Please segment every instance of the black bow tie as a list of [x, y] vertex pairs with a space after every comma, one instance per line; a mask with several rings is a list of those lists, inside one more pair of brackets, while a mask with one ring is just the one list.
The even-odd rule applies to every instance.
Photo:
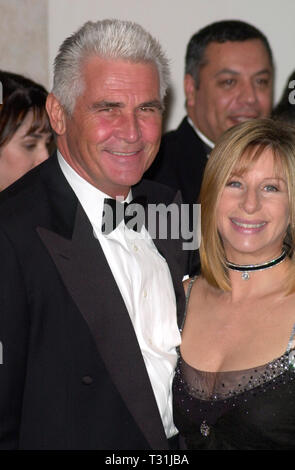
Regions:
[[138, 196], [129, 203], [123, 203], [115, 199], [107, 198], [104, 199], [104, 206], [102, 218], [102, 233], [107, 235], [113, 231], [121, 222], [123, 220], [128, 228], [140, 232], [141, 228], [144, 223], [145, 215], [144, 209], [147, 203], [145, 196]]

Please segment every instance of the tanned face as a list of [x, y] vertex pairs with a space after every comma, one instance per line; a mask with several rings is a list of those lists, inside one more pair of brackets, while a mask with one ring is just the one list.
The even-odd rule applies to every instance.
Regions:
[[186, 74], [185, 81], [185, 88], [188, 114], [194, 123], [206, 137], [215, 143], [224, 131], [239, 123], [254, 118], [269, 117], [272, 107], [273, 83], [273, 72], [268, 53], [263, 43], [258, 39], [242, 41], [228, 41], [224, 43], [213, 42], [208, 45], [205, 51], [205, 64], [200, 68], [199, 84], [197, 89], [192, 76]]
[[153, 161], [159, 147], [161, 136], [162, 109], [159, 91], [159, 79], [157, 70], [155, 65], [148, 63], [135, 63], [118, 60], [107, 60], [92, 56], [85, 64], [83, 69], [84, 91], [77, 99], [73, 114], [69, 116], [62, 109], [54, 96], [50, 95], [47, 106], [53, 127], [58, 135], [58, 146], [66, 161], [85, 179], [100, 190], [113, 197], [127, 195], [131, 186], [139, 182], [145, 172]]

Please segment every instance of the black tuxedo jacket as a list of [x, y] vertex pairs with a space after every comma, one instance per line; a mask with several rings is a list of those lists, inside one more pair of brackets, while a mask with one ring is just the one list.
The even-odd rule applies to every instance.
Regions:
[[163, 136], [158, 154], [146, 177], [151, 180], [163, 183], [181, 192], [184, 203], [193, 204], [197, 202], [207, 159], [208, 149], [196, 133], [185, 117], [181, 123], [177, 130], [171, 131]]
[[[0, 366], [0, 449], [168, 449], [167, 441], [149, 379], [133, 327], [121, 295], [87, 217], [63, 175], [55, 155], [0, 194], [0, 338], [3, 354], [3, 362]], [[184, 296], [181, 279], [186, 269], [186, 253], [182, 251], [180, 240], [155, 240], [156, 245], [169, 264], [175, 288], [179, 317], [184, 309]], [[149, 181], [143, 182], [133, 188], [133, 195], [146, 194], [151, 203], [172, 203], [174, 196], [170, 189]]]

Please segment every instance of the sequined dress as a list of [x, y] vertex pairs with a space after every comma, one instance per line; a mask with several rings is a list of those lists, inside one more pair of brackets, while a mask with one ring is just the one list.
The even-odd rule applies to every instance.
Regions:
[[209, 372], [200, 371], [187, 364], [180, 355], [175, 374], [173, 385], [174, 421], [189, 450], [295, 450], [295, 350], [293, 346], [295, 331], [294, 327], [286, 351], [282, 356], [262, 366], [241, 371]]

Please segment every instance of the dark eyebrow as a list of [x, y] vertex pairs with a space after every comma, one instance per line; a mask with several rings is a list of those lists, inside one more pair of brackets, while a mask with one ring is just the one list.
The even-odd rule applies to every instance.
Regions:
[[[225, 68], [219, 71], [215, 74], [215, 77], [217, 77], [223, 74], [240, 75], [240, 72], [237, 71], [229, 68]], [[271, 75], [271, 71], [268, 69], [264, 69], [259, 71], [254, 74], [256, 76], [262, 74], [266, 74]]]
[[263, 69], [265, 70], [258, 71], [255, 75], [265, 74], [272, 75], [271, 71], [268, 69]]
[[228, 74], [239, 75], [239, 72], [238, 72], [234, 70], [225, 68], [226, 69], [223, 69], [219, 71], [215, 74], [216, 77], [223, 74]]
[[44, 132], [38, 133], [32, 132], [34, 133], [27, 133], [23, 135], [23, 138], [27, 138], [26, 137], [30, 138], [39, 139], [43, 138], [44, 134], [48, 134], [49, 138], [51, 136], [50, 132]]

